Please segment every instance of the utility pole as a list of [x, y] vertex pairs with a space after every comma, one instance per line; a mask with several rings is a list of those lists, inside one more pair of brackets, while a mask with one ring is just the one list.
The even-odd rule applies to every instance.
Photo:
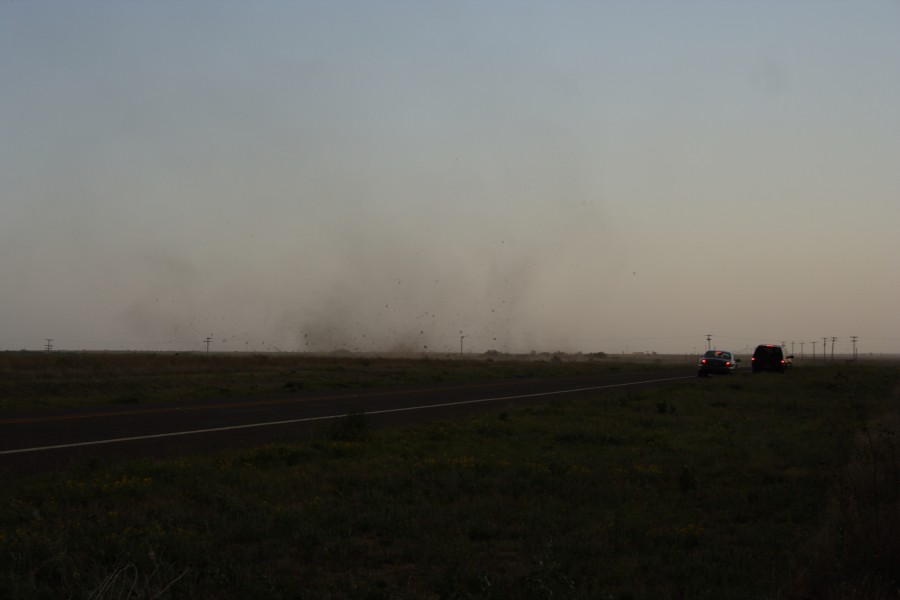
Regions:
[[803, 360], [804, 354], [804, 346], [805, 342], [801, 342], [803, 341], [799, 342], [801, 349], [800, 356], [801, 354], [801, 361]]
[[823, 363], [828, 362], [826, 361], [827, 355], [827, 342], [828, 338], [827, 337], [823, 337]]
[[853, 360], [856, 361], [857, 359], [857, 345], [856, 347], [858, 336], [850, 336], [851, 338], [852, 343], [853, 347]]
[[205, 339], [204, 341], [206, 345], [206, 353], [209, 354], [209, 347], [212, 340], [212, 339], [211, 335], [206, 338]]
[[793, 355], [794, 353], [794, 341], [791, 341], [791, 350], [790, 354]]
[[814, 341], [811, 342], [813, 350], [812, 353], [812, 362], [815, 363], [816, 352], [815, 350], [816, 342]]
[[464, 335], [460, 335], [460, 355], [462, 358], [463, 354], [463, 341], [466, 336]]
[[834, 359], [834, 349], [835, 343], [838, 338], [837, 337], [833, 337], [831, 338], [832, 342], [831, 352], [831, 356], [832, 362]]
[[48, 353], [52, 351], [52, 343], [53, 339], [52, 338], [49, 338], [45, 339], [46, 344], [45, 345], [45, 351]]
[[707, 340], [707, 344], [708, 348], [706, 349], [710, 350], [711, 348], [711, 342], [712, 334], [707, 334], [706, 336]]

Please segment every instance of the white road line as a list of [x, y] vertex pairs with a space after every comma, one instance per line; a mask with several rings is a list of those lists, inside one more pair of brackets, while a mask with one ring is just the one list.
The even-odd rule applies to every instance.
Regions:
[[[351, 413], [342, 413], [333, 415], [240, 425], [129, 437], [100, 440], [27, 448], [0, 451], [0, 455], [24, 454], [43, 451], [127, 442], [208, 433], [309, 422], [342, 418], [347, 416]], [[472, 400], [371, 411], [360, 413], [367, 415], [375, 415], [420, 410], [424, 410], [490, 402], [556, 395], [612, 388], [693, 378], [693, 376], [676, 377], [571, 389], [511, 396], [487, 398]]]

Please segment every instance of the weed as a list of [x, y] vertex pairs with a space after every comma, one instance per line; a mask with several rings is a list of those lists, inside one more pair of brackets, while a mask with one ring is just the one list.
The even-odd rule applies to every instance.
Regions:
[[661, 414], [673, 414], [676, 412], [677, 408], [666, 400], [663, 400], [656, 403], [657, 412]]
[[164, 597], [169, 590], [188, 574], [189, 569], [184, 569], [179, 573], [175, 573], [162, 569], [157, 563], [151, 573], [144, 573], [136, 565], [129, 563], [115, 569], [103, 577], [101, 581], [93, 589], [89, 590], [87, 597], [91, 600], [100, 600], [108, 598], [122, 598], [147, 599]]
[[683, 494], [693, 490], [697, 487], [696, 477], [691, 469], [686, 465], [682, 465], [681, 473], [678, 479], [679, 487]]
[[333, 440], [338, 441], [362, 441], [368, 438], [370, 433], [369, 428], [369, 417], [363, 413], [355, 413], [344, 416], [334, 422], [329, 430], [328, 437]]
[[274, 468], [280, 466], [290, 466], [298, 464], [310, 457], [310, 453], [304, 449], [295, 445], [281, 444], [268, 444], [251, 451], [245, 458], [246, 463], [251, 464], [259, 468]]

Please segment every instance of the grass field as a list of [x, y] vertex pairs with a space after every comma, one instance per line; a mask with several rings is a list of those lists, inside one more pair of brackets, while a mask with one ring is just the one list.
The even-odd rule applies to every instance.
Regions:
[[[897, 439], [900, 369], [895, 366], [844, 365], [831, 368], [799, 368], [790, 373], [701, 379], [651, 391], [627, 391], [491, 413], [473, 419], [375, 431], [361, 414], [349, 416], [317, 435], [291, 443], [161, 461], [115, 461], [4, 482], [0, 495], [0, 598], [548, 598], [659, 599], [672, 598], [896, 598], [900, 573], [900, 472]], [[440, 363], [427, 367], [438, 372], [451, 368]], [[569, 368], [550, 360], [542, 368]], [[265, 374], [252, 377], [261, 390]]]
[[641, 361], [625, 361], [617, 356], [570, 354], [540, 354], [517, 356], [485, 354], [456, 358], [424, 358], [298, 354], [290, 353], [264, 354], [147, 353], [4, 352], [0, 354], [0, 411], [99, 404], [125, 404], [195, 400], [213, 398], [278, 395], [309, 391], [507, 378], [574, 376], [624, 370], [652, 370], [675, 364], [692, 365], [694, 358], [649, 356]]

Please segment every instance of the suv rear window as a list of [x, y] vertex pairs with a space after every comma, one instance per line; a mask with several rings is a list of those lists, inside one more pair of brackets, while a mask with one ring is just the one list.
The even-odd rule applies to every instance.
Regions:
[[756, 348], [755, 354], [770, 357], [774, 357], [776, 356], [780, 358], [782, 354], [781, 348], [776, 346], [760, 346]]

